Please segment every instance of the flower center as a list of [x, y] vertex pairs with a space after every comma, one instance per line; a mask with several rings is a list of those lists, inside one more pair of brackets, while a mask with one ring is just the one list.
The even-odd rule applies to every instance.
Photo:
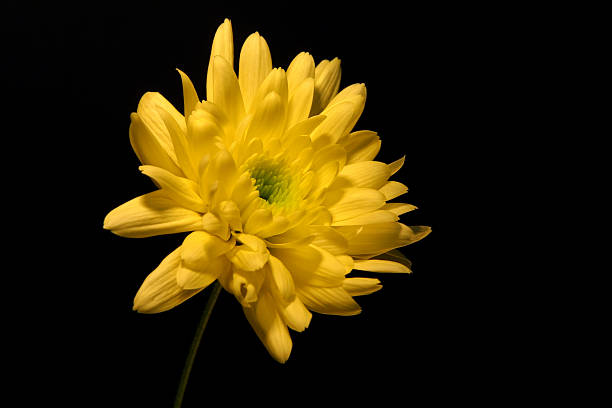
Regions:
[[297, 197], [294, 177], [284, 162], [264, 157], [257, 157], [250, 162], [247, 166], [252, 176], [255, 180], [255, 186], [259, 192], [259, 196], [270, 204], [283, 205], [294, 203]]

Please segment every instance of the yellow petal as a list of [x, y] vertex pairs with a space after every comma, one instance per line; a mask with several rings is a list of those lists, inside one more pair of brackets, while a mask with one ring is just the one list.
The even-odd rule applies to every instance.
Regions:
[[182, 263], [189, 268], [196, 270], [202, 270], [212, 260], [230, 251], [235, 246], [235, 240], [225, 241], [204, 231], [195, 231], [188, 235], [183, 242], [181, 255]]
[[279, 313], [271, 295], [264, 291], [254, 306], [250, 308], [243, 308], [245, 314], [249, 322], [264, 345], [272, 357], [280, 363], [284, 363], [289, 357], [292, 347], [292, 342], [286, 325], [282, 319]]
[[380, 209], [392, 212], [398, 216], [403, 214], [414, 210], [418, 208], [417, 207], [413, 205], [405, 203], [388, 203]]
[[[356, 95], [360, 95], [365, 99], [367, 95], [365, 84], [361, 83], [356, 83], [358, 84], [353, 84], [345, 88], [336, 95], [329, 103], [326, 109], [328, 109], [336, 104], [347, 100]], [[359, 116], [361, 113], [359, 111]]]
[[405, 156], [403, 156], [403, 157], [389, 164], [389, 169], [392, 175], [399, 171], [404, 164], [405, 160]]
[[270, 271], [270, 275], [275, 286], [284, 302], [288, 304], [294, 300], [295, 296], [295, 285], [291, 273], [279, 259], [271, 255], [267, 264]]
[[166, 257], [160, 264], [145, 280], [138, 291], [134, 299], [133, 309], [141, 313], [159, 313], [171, 309], [199, 292], [202, 289], [186, 290], [178, 286], [176, 278], [181, 259], [180, 254], [181, 251], [179, 247]]
[[352, 128], [351, 124], [356, 110], [359, 107], [352, 101], [345, 101], [335, 105], [325, 112], [326, 118], [311, 134], [311, 137], [316, 146], [321, 147], [335, 143], [349, 132]]
[[161, 146], [175, 163], [177, 162], [173, 147], [173, 143], [166, 125], [160, 113], [163, 112], [170, 116], [184, 133], [186, 129], [186, 125], [184, 117], [175, 109], [173, 105], [160, 94], [156, 92], [147, 92], [142, 97], [139, 102], [137, 109], [138, 116], [142, 121], [144, 125], [150, 132]]
[[220, 107], [233, 124], [234, 128], [238, 128], [239, 123], [245, 115], [244, 105], [238, 80], [230, 64], [222, 56], [216, 56], [213, 60], [213, 81], [212, 85], [214, 90], [214, 99], [210, 100]]
[[282, 100], [279, 94], [275, 92], [270, 92], [257, 107], [252, 119], [250, 126], [247, 132], [247, 140], [254, 138], [258, 138], [264, 141], [280, 137], [284, 129], [286, 110], [286, 105]]
[[314, 80], [311, 78], [307, 78], [294, 90], [289, 99], [288, 103], [287, 126], [290, 127], [308, 118], [309, 113], [311, 108], [314, 89]]
[[348, 243], [345, 237], [334, 229], [327, 226], [316, 226], [312, 225], [307, 228], [308, 232], [314, 236], [312, 243], [314, 245], [329, 252], [334, 255], [337, 255], [345, 253], [348, 246]]
[[187, 120], [191, 113], [195, 108], [199, 101], [197, 93], [189, 77], [184, 73], [181, 70], [177, 69], [181, 77], [182, 85], [183, 89], [184, 109], [184, 115]]
[[339, 163], [335, 161], [331, 161], [326, 163], [319, 169], [315, 173], [315, 177], [313, 181], [313, 185], [312, 189], [313, 193], [312, 196], [318, 197], [320, 193], [326, 190], [329, 186], [335, 179], [338, 173], [339, 167]]
[[[415, 226], [409, 227], [396, 221], [389, 223], [373, 224], [360, 226], [358, 232], [348, 240], [349, 244], [347, 253], [351, 255], [362, 255], [382, 253], [403, 246], [416, 242], [426, 236], [432, 230], [428, 227]], [[341, 227], [334, 227], [343, 235], [352, 233], [356, 227], [343, 226]]]
[[354, 260], [354, 269], [366, 271], [377, 272], [400, 273], [411, 273], [411, 269], [404, 264], [388, 260], [371, 259], [373, 260]]
[[178, 176], [182, 175], [183, 173], [174, 160], [170, 156], [168, 152], [168, 146], [164, 146], [152, 133], [144, 124], [137, 113], [132, 113], [130, 117], [131, 121], [129, 133], [130, 142], [134, 151], [141, 163], [153, 165], [157, 167], [163, 168]]
[[346, 160], [346, 152], [343, 147], [334, 144], [334, 145], [325, 146], [318, 151], [315, 156], [310, 167], [314, 170], [317, 170], [326, 164], [330, 162], [334, 161], [338, 163], [338, 168], [341, 169], [344, 167]]
[[252, 213], [248, 219], [245, 224], [244, 232], [251, 234], [256, 234], [271, 223], [273, 218], [272, 212], [268, 209], [257, 209]]
[[[254, 191], [254, 184], [250, 174], [247, 170], [239, 176], [234, 186], [231, 196], [232, 202], [237, 206], [236, 209], [241, 208], [245, 208], [249, 203], [248, 198], [250, 193]], [[240, 220], [240, 210], [238, 210], [238, 217]]]
[[222, 201], [218, 206], [216, 210], [220, 218], [224, 221], [228, 223], [232, 231], [242, 231], [242, 223], [240, 217], [240, 211], [236, 204], [232, 201]]
[[209, 233], [217, 236], [223, 240], [228, 240], [230, 236], [230, 230], [228, 222], [224, 221], [216, 215], [211, 212], [208, 212], [203, 215], [202, 219], [202, 223], [203, 229]]
[[109, 230], [118, 235], [126, 237], [138, 238], [198, 230], [202, 228], [200, 213], [182, 207], [169, 197], [166, 192], [159, 190], [133, 199], [112, 210], [106, 217], [104, 221], [104, 228]]
[[389, 181], [378, 190], [385, 196], [385, 198], [387, 201], [395, 198], [407, 192], [408, 188], [404, 184], [394, 181]]
[[280, 234], [281, 234], [288, 230], [291, 226], [291, 221], [287, 217], [280, 215], [273, 215], [272, 221], [258, 232], [258, 236], [262, 238], [266, 238]]
[[177, 284], [184, 289], [202, 289], [208, 286], [216, 280], [219, 275], [229, 268], [229, 263], [226, 257], [221, 256], [210, 260], [209, 262], [200, 269], [193, 269], [188, 267], [182, 263], [177, 272]]
[[271, 249], [272, 254], [279, 259], [291, 273], [296, 282], [296, 286], [307, 285], [326, 287], [340, 286], [344, 278], [345, 268], [336, 258], [327, 251], [312, 245], [304, 246], [281, 248], [275, 248]]
[[382, 193], [376, 190], [365, 188], [342, 188], [344, 189], [333, 190], [328, 193], [324, 202], [332, 216], [334, 222], [349, 219], [378, 209], [385, 204], [385, 199]]
[[189, 147], [187, 151], [192, 167], [198, 167], [202, 158], [206, 155], [212, 156], [217, 153], [218, 149], [216, 144], [223, 139], [224, 135], [223, 131], [212, 115], [202, 111], [198, 110], [191, 115], [188, 121], [188, 143]]
[[306, 79], [311, 77], [314, 81], [315, 73], [315, 65], [312, 56], [306, 52], [301, 52], [291, 62], [287, 70], [287, 77], [289, 92], [290, 96], [294, 91]]
[[288, 139], [297, 136], [308, 135], [323, 122], [327, 117], [323, 115], [318, 115], [309, 118], [297, 123], [293, 126], [289, 127], [285, 135]]
[[332, 107], [345, 101], [350, 101], [354, 103], [355, 107], [352, 118], [347, 127], [347, 132], [349, 131], [354, 127], [364, 110], [367, 92], [364, 84], [354, 84], [345, 88], [332, 99], [327, 107], [321, 112], [324, 114]]
[[384, 163], [375, 161], [363, 161], [361, 162], [349, 164], [343, 167], [331, 188], [356, 187], [378, 189], [386, 183], [391, 174], [388, 165]]
[[321, 288], [309, 286], [296, 288], [297, 295], [302, 302], [311, 310], [319, 313], [346, 316], [359, 314], [362, 311], [360, 307], [347, 292], [343, 287], [325, 288]]
[[264, 241], [254, 235], [244, 234], [235, 234], [236, 239], [242, 244], [234, 247], [227, 255], [228, 259], [238, 268], [247, 271], [253, 271], [261, 268], [265, 265], [269, 258], [269, 254]]
[[411, 269], [412, 265], [411, 261], [405, 257], [403, 253], [396, 249], [394, 249], [387, 252], [377, 255], [375, 259], [392, 261], [404, 265], [406, 268]]
[[150, 177], [157, 182], [160, 187], [167, 192], [168, 196], [172, 197], [172, 199], [182, 206], [188, 209], [199, 212], [204, 212], [205, 205], [198, 193], [198, 185], [194, 182], [188, 179], [177, 176], [161, 168], [148, 165], [138, 167], [142, 173]]
[[326, 107], [331, 100], [338, 92], [341, 76], [340, 61], [338, 58], [334, 58], [331, 62], [327, 60], [322, 60], [315, 69], [315, 89], [312, 108], [311, 112], [311, 116], [318, 114]]
[[380, 137], [374, 132], [365, 130], [367, 131], [359, 131], [351, 133], [339, 143], [344, 146], [347, 153], [347, 164], [355, 163], [363, 161], [373, 160], [379, 152], [381, 145]]
[[193, 181], [197, 181], [197, 175], [195, 171], [194, 166], [189, 156], [190, 148], [186, 137], [186, 133], [171, 115], [165, 111], [160, 111], [159, 113], [169, 133], [173, 146], [176, 161], [185, 176]]
[[356, 225], [362, 225], [393, 222], [399, 219], [397, 215], [392, 212], [383, 210], [378, 210], [362, 214], [355, 217], [339, 221], [335, 221], [331, 226]]
[[349, 295], [354, 296], [367, 295], [382, 289], [382, 285], [380, 285], [380, 281], [378, 279], [368, 278], [347, 278], [344, 282], [342, 287]]
[[249, 113], [254, 113], [265, 98], [269, 93], [273, 92], [279, 95], [283, 105], [286, 105], [288, 100], [288, 93], [286, 73], [283, 69], [276, 68], [271, 71], [261, 84], [252, 100]]
[[272, 69], [272, 63], [270, 51], [265, 39], [256, 32], [250, 35], [244, 43], [240, 53], [239, 68], [239, 82], [244, 100], [246, 111], [250, 111], [251, 104], [260, 85], [268, 75]]
[[232, 28], [230, 20], [226, 19], [218, 28], [214, 37], [211, 52], [207, 74], [206, 82], [207, 98], [210, 102], [214, 100], [213, 89], [213, 63], [214, 57], [218, 55], [224, 58], [229, 63], [230, 67], [233, 67], [234, 60], [233, 37]]
[[288, 305], [280, 309], [281, 316], [288, 326], [293, 330], [300, 332], [304, 331], [308, 327], [311, 320], [312, 316], [311, 312], [307, 309], [299, 298], [295, 297], [293, 301]]

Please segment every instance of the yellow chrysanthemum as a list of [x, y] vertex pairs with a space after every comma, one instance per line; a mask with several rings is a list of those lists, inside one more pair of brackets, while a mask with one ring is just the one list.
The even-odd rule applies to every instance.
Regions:
[[288, 328], [302, 332], [311, 321], [311, 311], [325, 314], [354, 315], [361, 311], [353, 296], [369, 294], [382, 288], [378, 279], [346, 277], [353, 269], [378, 272], [410, 272], [409, 262], [393, 249], [418, 241], [430, 232], [430, 227], [409, 227], [397, 221], [399, 215], [415, 209], [414, 205], [387, 202], [408, 191], [402, 183], [387, 180], [403, 165], [404, 158], [390, 164], [373, 161], [381, 146], [377, 133], [370, 131], [351, 132], [364, 108], [367, 90], [363, 84], [350, 85], [339, 92], [340, 60], [323, 60], [316, 67], [311, 54], [299, 53], [286, 70], [273, 67], [268, 44], [257, 32], [247, 38], [240, 52], [237, 77], [234, 71], [233, 33], [229, 19], [224, 21], [215, 34], [206, 81], [206, 100], [201, 101], [189, 78], [180, 71], [184, 96], [184, 117], [160, 93], [145, 93], [131, 119], [130, 142], [142, 165], [139, 169], [156, 183], [158, 190], [133, 199], [108, 213], [103, 227], [125, 237], [148, 237], [163, 234], [189, 232], [181, 246], [168, 255], [143, 283], [134, 300], [135, 311], [154, 314], [175, 307], [217, 280], [240, 301], [248, 320], [271, 355], [280, 362], [286, 362], [293, 347]]

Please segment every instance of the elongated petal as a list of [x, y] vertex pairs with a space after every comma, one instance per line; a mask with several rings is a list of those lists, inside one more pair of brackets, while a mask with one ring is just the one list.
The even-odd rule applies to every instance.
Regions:
[[211, 101], [218, 105], [228, 118], [232, 121], [234, 128], [238, 128], [239, 123], [245, 115], [245, 109], [238, 80], [230, 64], [221, 56], [216, 56], [213, 60], [213, 73], [212, 84], [214, 91], [214, 97]]
[[405, 156], [403, 156], [403, 157], [389, 164], [389, 167], [391, 174], [392, 175], [399, 171], [404, 164], [405, 160]]
[[272, 61], [269, 48], [265, 39], [256, 32], [250, 35], [244, 43], [240, 53], [239, 68], [239, 82], [244, 100], [246, 111], [249, 112], [252, 101], [260, 85], [268, 75], [272, 69]]
[[288, 106], [287, 127], [293, 126], [295, 124], [307, 119], [311, 108], [314, 89], [314, 80], [311, 78], [306, 78], [294, 91], [289, 98]]
[[426, 236], [432, 230], [428, 227], [409, 227], [403, 224], [395, 222], [389, 223], [373, 224], [356, 227], [343, 226], [335, 228], [344, 235], [349, 234], [355, 234], [348, 240], [349, 244], [347, 253], [351, 255], [373, 254], [386, 252], [396, 248], [416, 242]]
[[304, 120], [288, 128], [286, 135], [287, 139], [297, 136], [308, 135], [323, 122], [327, 117], [323, 115], [317, 115]]
[[394, 249], [389, 251], [382, 254], [377, 255], [375, 259], [383, 260], [387, 260], [402, 264], [410, 270], [412, 266], [412, 262], [402, 253], [397, 249]]
[[264, 345], [272, 357], [280, 363], [284, 363], [289, 357], [292, 347], [292, 342], [286, 325], [282, 319], [270, 294], [264, 291], [254, 306], [249, 308], [243, 308], [245, 314], [249, 322]]
[[112, 210], [106, 217], [104, 221], [104, 228], [109, 230], [118, 235], [126, 237], [139, 238], [165, 234], [177, 233], [198, 230], [202, 228], [201, 217], [197, 212], [182, 207], [173, 200], [161, 189], [135, 198]]
[[[329, 103], [325, 109], [328, 109], [336, 104], [344, 101], [350, 99], [355, 95], [359, 95], [365, 98], [367, 94], [365, 84], [361, 83], [356, 83], [358, 84], [353, 84], [345, 88], [336, 95]], [[359, 116], [361, 113], [359, 111]]]
[[347, 292], [344, 288], [340, 287], [328, 288], [323, 288], [308, 286], [303, 287], [298, 287], [296, 291], [299, 298], [309, 309], [318, 313], [326, 314], [347, 316], [359, 314], [362, 311], [360, 307]]
[[382, 193], [376, 190], [364, 188], [344, 188], [337, 190], [331, 191], [327, 196], [324, 203], [326, 204], [333, 217], [333, 222], [349, 219], [375, 210], [381, 207], [385, 204], [385, 198]]
[[197, 176], [194, 170], [194, 166], [190, 160], [189, 155], [189, 147], [186, 135], [186, 129], [179, 125], [173, 116], [164, 110], [160, 110], [159, 114], [169, 134], [171, 139], [176, 163], [178, 164], [183, 174], [192, 181], [197, 181]]
[[244, 231], [249, 234], [256, 234], [267, 226], [272, 222], [273, 216], [272, 212], [268, 209], [257, 209], [251, 214], [249, 218], [246, 222]]
[[197, 93], [190, 78], [184, 73], [181, 70], [177, 69], [181, 77], [182, 85], [183, 89], [184, 109], [184, 115], [187, 120], [191, 113], [195, 108], [199, 100]]
[[188, 145], [187, 154], [191, 163], [193, 168], [198, 168], [202, 158], [206, 155], [212, 156], [216, 154], [218, 148], [216, 144], [222, 140], [224, 136], [224, 132], [214, 118], [209, 114], [198, 110], [188, 119]]
[[345, 237], [333, 228], [326, 226], [309, 226], [307, 230], [309, 234], [313, 234], [314, 238], [311, 243], [316, 246], [329, 252], [334, 255], [339, 255], [345, 253], [348, 246], [348, 243]]
[[378, 190], [385, 196], [385, 200], [391, 200], [401, 195], [406, 193], [409, 189], [404, 184], [394, 181], [389, 181]]
[[331, 144], [335, 143], [348, 133], [351, 129], [351, 125], [355, 112], [358, 107], [353, 101], [345, 101], [335, 105], [325, 112], [326, 118], [311, 134], [311, 137], [316, 146], [322, 147]]
[[349, 295], [354, 296], [367, 295], [382, 289], [382, 285], [380, 285], [380, 281], [378, 279], [368, 278], [347, 278], [343, 283], [343, 289], [345, 289]]
[[314, 80], [315, 74], [315, 65], [312, 56], [306, 52], [301, 52], [291, 62], [287, 70], [287, 75], [289, 94], [291, 95], [295, 90], [305, 79], [310, 78]]
[[192, 269], [181, 263], [177, 273], [177, 284], [184, 289], [202, 289], [208, 286], [216, 280], [218, 276], [227, 270], [230, 264], [226, 257], [222, 256], [210, 260], [206, 265], [199, 269]]
[[318, 114], [323, 110], [338, 92], [341, 74], [340, 61], [338, 58], [334, 58], [331, 62], [327, 60], [322, 60], [315, 69], [315, 89], [312, 108], [310, 116]]
[[350, 134], [340, 142], [345, 148], [347, 152], [347, 164], [355, 163], [363, 161], [373, 160], [379, 152], [381, 145], [380, 137], [375, 132], [369, 131], [358, 131]]
[[403, 214], [414, 210], [418, 208], [417, 207], [411, 204], [403, 203], [387, 203], [380, 209], [392, 212], [398, 216]]
[[326, 114], [329, 109], [334, 106], [345, 101], [350, 101], [354, 103], [355, 107], [352, 118], [347, 127], [347, 132], [351, 130], [355, 125], [363, 112], [365, 106], [366, 96], [366, 88], [364, 84], [354, 84], [344, 89], [334, 97], [323, 111], [322, 114]]
[[189, 290], [185, 290], [178, 286], [176, 278], [181, 259], [180, 255], [181, 251], [180, 246], [164, 259], [160, 264], [145, 280], [138, 291], [134, 299], [133, 309], [141, 313], [159, 313], [171, 309], [201, 291], [201, 289]]
[[137, 113], [131, 113], [131, 122], [129, 130], [129, 134], [130, 142], [134, 151], [141, 162], [141, 163], [163, 168], [176, 175], [182, 175], [182, 172], [175, 161], [171, 158], [168, 152], [168, 146], [161, 143], [144, 124]]
[[233, 67], [234, 59], [234, 55], [233, 34], [230, 20], [226, 19], [218, 28], [214, 37], [211, 52], [207, 74], [206, 80], [207, 100], [212, 101], [214, 100], [213, 89], [213, 61], [215, 56], [221, 56], [229, 63], [230, 67]]
[[280, 137], [284, 128], [286, 109], [286, 104], [284, 104], [281, 97], [275, 92], [270, 92], [258, 106], [255, 112], [250, 126], [247, 132], [247, 139], [256, 138], [263, 140], [268, 140]]
[[271, 222], [266, 226], [259, 231], [258, 236], [262, 238], [268, 238], [268, 237], [284, 233], [286, 231], [291, 227], [291, 221], [287, 217], [280, 215], [274, 215]]
[[388, 165], [384, 163], [375, 161], [362, 161], [355, 163], [349, 164], [343, 167], [332, 187], [357, 187], [378, 189], [386, 183], [391, 174]]
[[288, 304], [294, 300], [295, 296], [295, 285], [291, 273], [279, 259], [271, 255], [267, 264], [269, 268], [271, 277], [282, 299]]
[[286, 73], [282, 68], [276, 68], [271, 71], [261, 84], [253, 98], [250, 108], [249, 113], [254, 113], [267, 95], [273, 92], [279, 95], [283, 105], [286, 105], [288, 100], [288, 93]]
[[379, 210], [374, 211], [362, 214], [355, 217], [339, 221], [335, 221], [331, 226], [356, 225], [362, 225], [382, 223], [386, 223], [391, 222], [398, 221], [399, 217], [391, 211]]
[[170, 197], [180, 205], [188, 209], [198, 212], [204, 212], [205, 205], [198, 193], [198, 185], [194, 182], [185, 178], [177, 176], [164, 169], [153, 166], [146, 165], [138, 167], [142, 173], [150, 177], [157, 182], [160, 187], [167, 192]]
[[411, 270], [404, 264], [388, 260], [371, 259], [373, 260], [354, 260], [354, 269], [366, 271], [376, 272], [399, 273], [411, 273]]
[[166, 124], [160, 113], [162, 112], [170, 116], [176, 123], [183, 132], [185, 132], [186, 126], [184, 116], [177, 111], [172, 104], [159, 93], [155, 92], [147, 92], [140, 99], [137, 109], [137, 113], [144, 125], [150, 132], [160, 145], [167, 153], [174, 162], [177, 163], [176, 156], [174, 152], [172, 140]]
[[344, 278], [345, 268], [336, 258], [327, 251], [312, 245], [304, 246], [271, 249], [272, 254], [279, 259], [291, 273], [298, 286], [309, 284], [308, 285], [325, 287], [340, 286]]

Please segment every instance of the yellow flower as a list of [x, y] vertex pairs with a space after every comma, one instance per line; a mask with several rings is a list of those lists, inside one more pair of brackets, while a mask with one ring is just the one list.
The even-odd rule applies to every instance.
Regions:
[[107, 215], [103, 227], [120, 236], [140, 238], [164, 234], [189, 232], [181, 246], [169, 254], [144, 282], [133, 300], [136, 312], [155, 313], [173, 308], [217, 280], [242, 304], [245, 315], [269, 353], [279, 362], [286, 362], [293, 347], [288, 328], [302, 332], [310, 323], [312, 311], [325, 314], [354, 315], [361, 311], [353, 296], [369, 294], [382, 288], [378, 279], [346, 277], [353, 269], [378, 272], [410, 272], [409, 262], [393, 249], [421, 240], [430, 232], [430, 227], [409, 227], [397, 221], [400, 215], [417, 208], [406, 203], [386, 203], [408, 191], [402, 183], [387, 180], [403, 166], [404, 158], [388, 164], [373, 160], [380, 148], [380, 137], [373, 131], [352, 131], [365, 106], [366, 87], [356, 83], [339, 92], [340, 60], [315, 62], [310, 54], [303, 52], [296, 56], [287, 69], [273, 68], [268, 44], [257, 32], [247, 38], [240, 52], [237, 76], [234, 70], [233, 34], [230, 21], [226, 19], [216, 31], [206, 78], [206, 100], [201, 101], [190, 79], [180, 70], [184, 97], [184, 117], [160, 93], [146, 92], [131, 117], [130, 142], [142, 165], [139, 169], [153, 180], [159, 189], [122, 204]]

